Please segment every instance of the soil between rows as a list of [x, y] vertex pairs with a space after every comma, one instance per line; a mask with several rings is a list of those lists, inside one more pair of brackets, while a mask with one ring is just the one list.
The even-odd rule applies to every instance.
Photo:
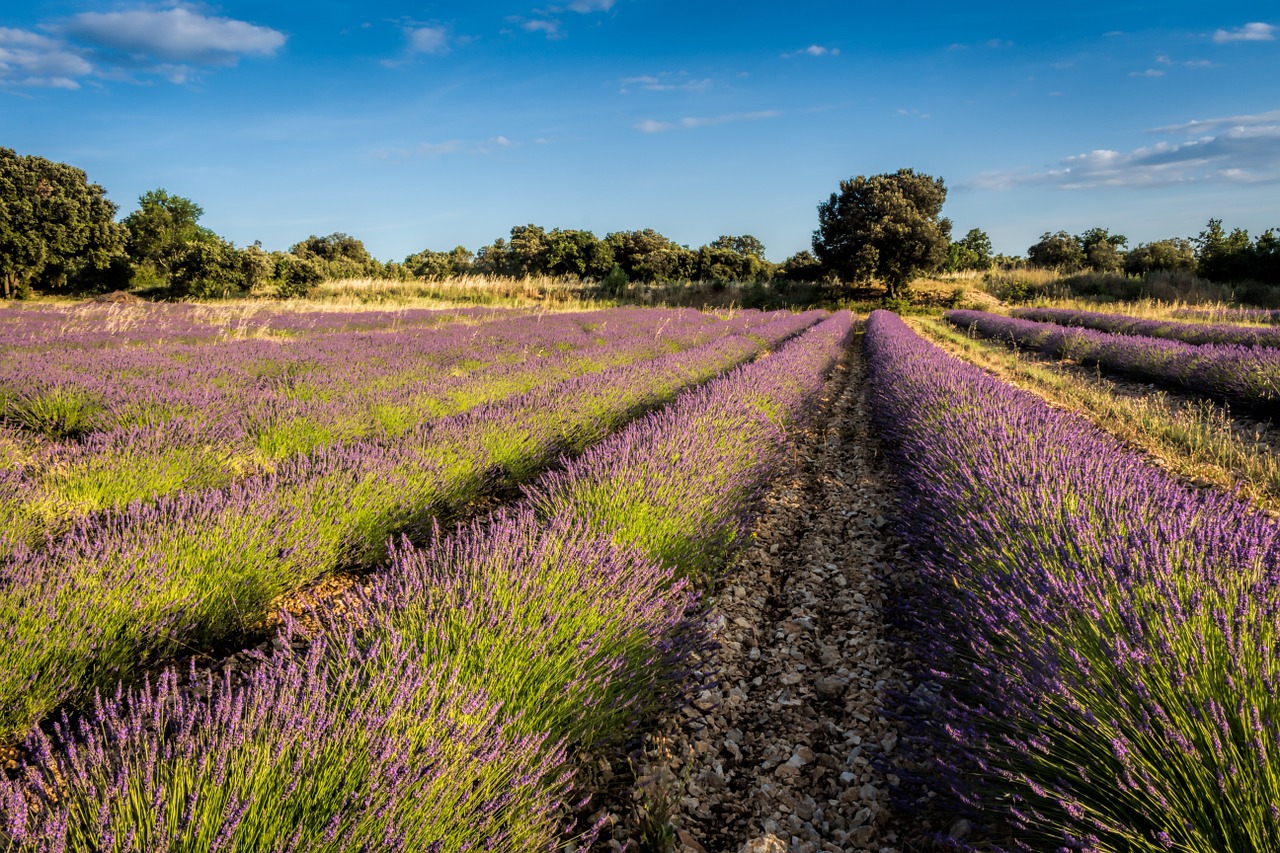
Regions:
[[634, 786], [608, 798], [596, 816], [608, 826], [602, 849], [661, 850], [665, 825], [666, 845], [682, 853], [774, 853], [932, 850], [936, 833], [966, 835], [967, 828], [923, 818], [918, 808], [896, 809], [892, 803], [930, 796], [924, 788], [909, 790], [899, 766], [916, 767], [899, 746], [907, 735], [900, 713], [905, 696], [928, 708], [937, 685], [913, 683], [901, 637], [895, 637], [886, 613], [900, 585], [908, 589], [911, 568], [892, 529], [893, 497], [869, 422], [859, 339], [833, 378], [819, 423], [799, 440], [795, 472], [769, 490], [749, 543], [726, 572], [708, 603], [713, 638], [719, 646], [705, 662], [712, 683], [690, 706], [663, 721], [637, 753]]

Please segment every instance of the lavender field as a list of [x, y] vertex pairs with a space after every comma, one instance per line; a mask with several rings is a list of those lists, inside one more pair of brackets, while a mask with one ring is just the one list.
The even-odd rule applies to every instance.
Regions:
[[[726, 836], [731, 814], [776, 849], [834, 849], [1257, 850], [1280, 848], [1280, 659], [1280, 525], [1239, 496], [1194, 486], [1086, 420], [946, 353], [891, 315], [625, 308], [557, 313], [483, 309], [334, 312], [91, 305], [0, 310], [0, 851], [420, 851], [605, 849], [684, 851]], [[1152, 337], [1131, 324], [1102, 332], [1096, 316], [1036, 313], [1071, 325], [952, 310], [955, 327], [1067, 358], [1268, 411], [1276, 349], [1205, 324], [1202, 344]], [[844, 597], [846, 567], [831, 562], [794, 569], [836, 583], [832, 600], [873, 620], [836, 643], [823, 621], [782, 606], [791, 578], [769, 576], [769, 555], [801, 544], [768, 539], [756, 516], [821, 450], [822, 420], [861, 418], [875, 473], [827, 472], [844, 488], [882, 481], [896, 504], [790, 505], [811, 529], [859, 539], [886, 603]], [[684, 721], [716, 794], [680, 777], [620, 818], [595, 767], [634, 763], [668, 720]], [[844, 744], [773, 742], [725, 722], [734, 704], [757, 702], [765, 719], [799, 713]], [[816, 652], [803, 665], [733, 681], [720, 661], [796, 655], [806, 632]], [[864, 630], [887, 637], [876, 683], [852, 683]], [[727, 620], [759, 646], [720, 649]], [[759, 595], [758, 624], [724, 608]]]
[[[741, 535], [753, 499], [783, 459], [788, 429], [802, 421], [851, 332], [848, 315], [619, 309], [576, 314], [469, 313], [270, 319], [249, 335], [202, 327], [179, 305], [109, 341], [87, 324], [64, 323], [60, 340], [42, 311], [9, 316], [3, 363], [6, 514], [0, 596], [0, 729], [9, 743], [25, 739], [23, 765], [0, 792], [6, 850], [544, 849], [561, 837], [572, 783], [565, 752], [606, 744], [696, 686], [683, 661], [702, 643], [693, 588], [707, 583]], [[302, 657], [295, 656], [300, 628], [287, 614], [273, 647], [241, 682], [198, 669], [201, 656], [262, 631], [282, 599], [326, 578], [355, 572], [362, 577], [357, 619], [313, 611]], [[467, 522], [478, 502], [509, 501], [493, 515]]]

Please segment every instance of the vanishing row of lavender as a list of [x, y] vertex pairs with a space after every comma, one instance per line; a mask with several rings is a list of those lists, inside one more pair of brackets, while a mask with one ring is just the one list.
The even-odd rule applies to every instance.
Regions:
[[[687, 311], [618, 309], [592, 314], [505, 317], [492, 322], [389, 331], [334, 334], [294, 341], [239, 340], [219, 345], [54, 351], [34, 361], [14, 355], [0, 356], [0, 389], [9, 388], [8, 432], [0, 435], [0, 479], [8, 486], [0, 498], [0, 520], [10, 539], [30, 541], [44, 538], [78, 516], [178, 492], [218, 488], [270, 470], [294, 456], [365, 438], [391, 440], [432, 420], [548, 384], [703, 344], [718, 337], [746, 333], [772, 316], [748, 311], [724, 318]], [[89, 432], [82, 439], [22, 440], [14, 431], [67, 435], [73, 422]]]
[[1073, 309], [1037, 308], [1013, 309], [1012, 316], [1039, 322], [1086, 328], [1116, 334], [1161, 338], [1193, 344], [1226, 344], [1248, 346], [1280, 347], [1280, 328], [1267, 328], [1232, 325], [1225, 323], [1192, 323], [1138, 318], [1128, 316]]
[[1245, 851], [1280, 849], [1280, 526], [1246, 504], [1224, 494], [1187, 487], [1077, 415], [1056, 409], [925, 342], [887, 311], [870, 316], [866, 337], [874, 415], [901, 483], [904, 528], [921, 569], [920, 597], [903, 610], [920, 639], [918, 652], [929, 673], [946, 687], [929, 729], [947, 768], [951, 792], [974, 819], [1011, 823], [1024, 850]]
[[439, 324], [458, 320], [477, 321], [496, 318], [511, 312], [492, 308], [353, 310], [300, 310], [269, 305], [245, 304], [222, 306], [188, 303], [84, 303], [68, 304], [9, 304], [0, 309], [0, 349], [18, 349], [31, 353], [84, 348], [114, 348], [122, 346], [166, 346], [173, 343], [214, 343], [246, 337], [288, 338], [301, 335]]
[[1068, 327], [970, 310], [950, 310], [943, 316], [954, 325], [981, 335], [1037, 350], [1061, 358], [1067, 358], [1146, 381], [1170, 385], [1189, 392], [1240, 403], [1264, 412], [1273, 412], [1280, 403], [1280, 349], [1211, 344], [1197, 345], [1146, 337], [1111, 334], [1089, 329]]
[[1205, 309], [1189, 308], [1175, 309], [1172, 314], [1176, 317], [1217, 322], [1240, 323], [1280, 324], [1280, 310], [1260, 309], [1246, 309], [1212, 308]]
[[687, 694], [698, 683], [685, 664], [705, 643], [689, 576], [716, 570], [744, 529], [745, 516], [762, 487], [787, 459], [788, 432], [811, 411], [828, 372], [847, 342], [851, 318], [843, 313], [824, 321], [781, 349], [679, 398], [668, 408], [632, 425], [531, 487], [525, 500], [482, 523], [472, 523], [421, 551], [403, 543], [366, 597], [359, 632], [329, 623], [300, 658], [290, 653], [291, 628], [244, 685], [211, 676], [189, 692], [170, 671], [155, 686], [100, 703], [92, 718], [30, 739], [32, 757], [20, 779], [0, 784], [0, 849], [38, 853], [66, 849], [112, 851], [508, 851], [553, 850], [560, 844], [575, 782], [565, 752], [601, 746], [623, 734], [632, 721]]
[[742, 335], [724, 336], [697, 347], [555, 383], [420, 426], [398, 436], [342, 443], [287, 461], [268, 474], [251, 477], [222, 489], [177, 493], [150, 503], [134, 503], [119, 511], [77, 519], [65, 535], [35, 550], [15, 544], [0, 571], [0, 739], [20, 737], [30, 725], [61, 704], [81, 705], [101, 690], [182, 651], [209, 648], [260, 624], [274, 598], [344, 569], [369, 567], [384, 558], [389, 536], [427, 534], [437, 517], [450, 516], [482, 495], [500, 492], [526, 480], [562, 453], [579, 451], [643, 411], [665, 403], [683, 389], [705, 381], [814, 324], [824, 312], [799, 315], [782, 314]]

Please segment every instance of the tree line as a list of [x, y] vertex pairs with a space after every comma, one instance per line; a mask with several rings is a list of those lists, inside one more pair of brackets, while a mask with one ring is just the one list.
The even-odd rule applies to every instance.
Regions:
[[264, 250], [259, 243], [241, 249], [198, 223], [204, 211], [193, 201], [157, 188], [140, 196], [137, 210], [116, 221], [117, 207], [79, 168], [0, 147], [0, 297], [39, 292], [78, 294], [128, 288], [166, 297], [221, 297], [267, 290], [283, 297], [304, 295], [322, 281], [349, 278], [422, 279], [470, 275], [570, 277], [597, 282], [605, 292], [619, 294], [631, 282], [823, 282], [836, 289], [845, 284], [880, 283], [891, 297], [902, 296], [919, 275], [1023, 265], [1053, 268], [1065, 273], [1085, 270], [1142, 274], [1159, 269], [1192, 270], [1211, 280], [1280, 283], [1280, 235], [1273, 228], [1253, 239], [1241, 228], [1227, 233], [1217, 218], [1194, 240], [1174, 238], [1128, 248], [1128, 238], [1098, 226], [1079, 235], [1047, 233], [1020, 258], [995, 255], [988, 235], [977, 227], [953, 241], [951, 221], [940, 214], [947, 195], [944, 180], [911, 170], [850, 178], [818, 206], [818, 223], [810, 246], [779, 263], [767, 261], [763, 244], [752, 235], [726, 235], [694, 250], [651, 229], [611, 232], [600, 239], [590, 231], [523, 225], [473, 252], [462, 246], [447, 251], [423, 250], [394, 263], [373, 258], [359, 239], [342, 233], [307, 237], [284, 252]]
[[1237, 227], [1228, 234], [1220, 219], [1210, 219], [1205, 229], [1195, 238], [1168, 238], [1128, 248], [1128, 238], [1100, 227], [1091, 228], [1079, 235], [1072, 235], [1065, 231], [1047, 232], [1027, 252], [1026, 265], [1072, 273], [1084, 271], [1141, 275], [1160, 270], [1193, 272], [1206, 279], [1224, 283], [1252, 281], [1267, 284], [1280, 284], [1280, 231], [1269, 229], [1251, 240], [1246, 230]]

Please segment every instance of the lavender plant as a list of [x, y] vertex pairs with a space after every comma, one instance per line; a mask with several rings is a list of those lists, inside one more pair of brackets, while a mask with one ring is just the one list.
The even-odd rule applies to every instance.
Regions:
[[1166, 384], [1193, 393], [1242, 404], [1269, 415], [1280, 405], [1280, 349], [1223, 344], [1196, 345], [1161, 339], [1106, 333], [1084, 328], [1067, 327], [969, 310], [952, 310], [943, 315], [952, 324], [984, 336], [1009, 342], [1151, 382]]
[[1171, 313], [1176, 317], [1200, 320], [1209, 320], [1217, 322], [1273, 324], [1280, 323], [1280, 310], [1256, 309], [1232, 309], [1223, 307], [1202, 309], [1190, 308], [1176, 309]]
[[1280, 329], [1241, 326], [1224, 323], [1187, 323], [1164, 320], [1156, 320], [1072, 309], [1036, 308], [1013, 309], [1012, 316], [1033, 321], [1086, 328], [1116, 334], [1162, 338], [1193, 344], [1226, 344], [1244, 346], [1280, 347]]
[[928, 676], [944, 684], [944, 700], [929, 731], [943, 760], [945, 783], [959, 806], [1015, 828], [1020, 850], [1241, 851], [1280, 849], [1280, 657], [1280, 526], [1239, 499], [1185, 486], [1073, 413], [1055, 409], [922, 341], [891, 313], [875, 312], [868, 321], [866, 338], [873, 410], [901, 483], [904, 530], [920, 566], [920, 599], [903, 608]]

